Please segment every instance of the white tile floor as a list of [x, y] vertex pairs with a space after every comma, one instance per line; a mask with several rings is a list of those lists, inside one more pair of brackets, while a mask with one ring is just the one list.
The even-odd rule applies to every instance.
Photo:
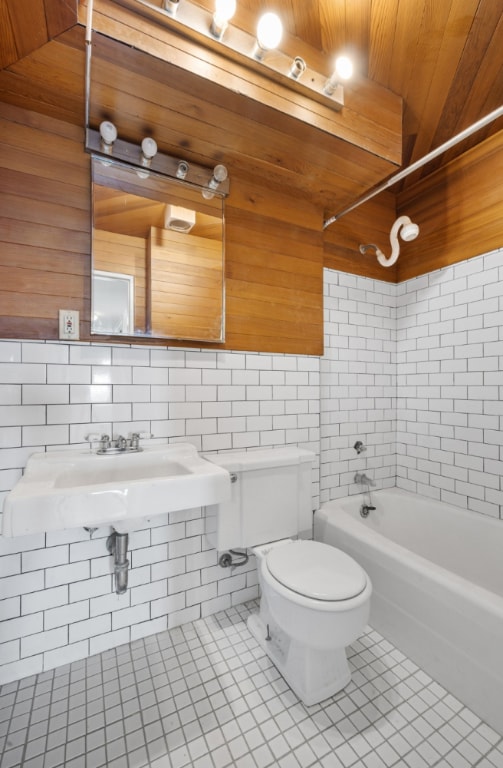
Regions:
[[73, 768], [139, 768], [146, 765], [155, 768], [223, 768], [230, 766], [240, 768], [307, 768], [314, 765], [323, 768], [432, 768], [503, 768], [503, 739], [371, 628], [349, 649], [353, 678], [346, 690], [314, 707], [305, 707], [291, 691], [246, 629], [246, 617], [256, 605], [248, 604], [187, 625], [15, 683], [4, 685], [0, 692], [0, 767], [51, 768], [66, 766]]

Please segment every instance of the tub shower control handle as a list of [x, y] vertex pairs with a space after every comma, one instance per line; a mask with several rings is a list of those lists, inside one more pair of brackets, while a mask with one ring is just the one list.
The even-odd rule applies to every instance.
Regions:
[[366, 518], [367, 518], [370, 512], [371, 511], [375, 511], [376, 507], [371, 505], [363, 504], [360, 509], [360, 513], [361, 517]]

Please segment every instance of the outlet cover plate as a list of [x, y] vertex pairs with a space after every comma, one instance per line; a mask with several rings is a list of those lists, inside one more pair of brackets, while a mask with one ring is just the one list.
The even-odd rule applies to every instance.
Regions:
[[69, 340], [79, 340], [80, 336], [79, 331], [79, 310], [59, 309], [59, 338]]

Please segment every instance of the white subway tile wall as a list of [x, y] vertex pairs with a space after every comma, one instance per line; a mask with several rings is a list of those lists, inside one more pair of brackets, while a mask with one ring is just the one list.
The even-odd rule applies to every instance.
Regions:
[[[399, 286], [325, 269], [325, 353], [322, 358], [288, 355], [29, 341], [0, 341], [0, 502], [17, 481], [31, 452], [82, 445], [88, 432], [152, 432], [159, 441], [187, 440], [204, 452], [298, 444], [321, 456], [313, 472], [313, 505], [364, 489], [353, 481], [356, 472], [365, 472], [378, 487], [397, 486], [489, 515], [503, 517], [503, 415], [503, 250], [499, 250], [406, 282]], [[12, 539], [0, 538], [0, 682], [9, 682], [233, 607], [258, 595], [255, 563], [231, 574], [217, 566], [217, 552], [206, 549], [200, 509], [170, 514], [153, 527], [130, 535], [130, 588], [124, 596], [113, 593], [110, 557], [104, 544], [110, 529], [101, 527], [92, 538], [82, 529]], [[359, 456], [353, 447], [357, 439], [367, 446]]]
[[[89, 451], [85, 438], [90, 432], [124, 434], [134, 431], [151, 432], [159, 442], [191, 441], [202, 452], [298, 444], [319, 454], [320, 360], [314, 357], [27, 341], [0, 341], [0, 503], [21, 475], [30, 453], [79, 446]], [[112, 582], [112, 560], [105, 546], [110, 527], [99, 528], [91, 540], [83, 528], [12, 539], [0, 537], [0, 682], [8, 682], [222, 611], [258, 596], [255, 561], [233, 572], [218, 567], [216, 551], [207, 549], [201, 509], [168, 514], [153, 527], [129, 535], [129, 589], [125, 595], [115, 595]], [[319, 504], [319, 462], [313, 468], [313, 505]]]
[[[396, 285], [335, 271], [325, 270], [325, 353], [321, 361], [321, 458], [320, 497], [322, 502], [360, 492], [367, 487], [354, 482], [355, 474], [364, 472], [378, 488], [394, 486], [396, 473]], [[354, 448], [357, 440], [362, 441], [367, 449], [358, 455]]]
[[427, 496], [464, 508], [499, 518], [503, 516], [503, 249], [407, 281], [397, 287], [397, 487]]

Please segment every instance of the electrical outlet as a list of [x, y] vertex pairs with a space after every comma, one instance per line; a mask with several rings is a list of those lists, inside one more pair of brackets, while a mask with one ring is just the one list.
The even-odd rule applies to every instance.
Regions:
[[75, 310], [59, 309], [59, 339], [75, 340], [79, 340], [80, 337], [79, 332], [79, 311]]

